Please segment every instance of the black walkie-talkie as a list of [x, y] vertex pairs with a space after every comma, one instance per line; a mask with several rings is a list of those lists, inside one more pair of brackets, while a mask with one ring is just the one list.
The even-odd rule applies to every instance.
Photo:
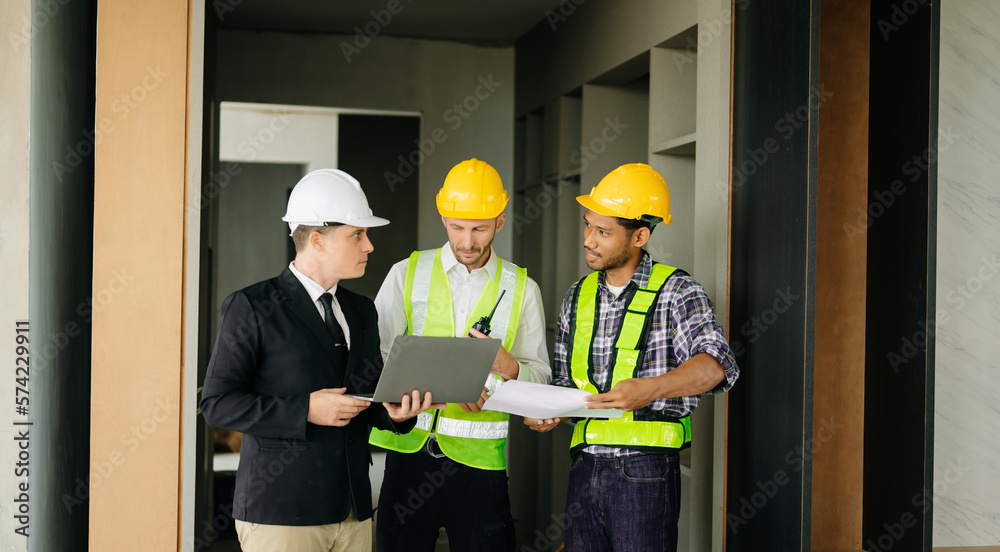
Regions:
[[[491, 321], [496, 309], [499, 305], [506, 291], [507, 290], [502, 290], [496, 304], [491, 311], [488, 316], [485, 316], [479, 319], [471, 328], [476, 330], [488, 336], [491, 330], [490, 327]], [[468, 337], [474, 337], [470, 332]]]

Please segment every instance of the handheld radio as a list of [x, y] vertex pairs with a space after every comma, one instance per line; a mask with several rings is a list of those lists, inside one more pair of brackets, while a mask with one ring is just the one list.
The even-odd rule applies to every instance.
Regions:
[[[496, 309], [499, 305], [506, 291], [507, 290], [502, 290], [495, 305], [488, 315], [479, 319], [471, 328], [476, 330], [486, 335], [490, 335], [490, 327], [491, 321]], [[468, 337], [474, 337], [470, 332]]]

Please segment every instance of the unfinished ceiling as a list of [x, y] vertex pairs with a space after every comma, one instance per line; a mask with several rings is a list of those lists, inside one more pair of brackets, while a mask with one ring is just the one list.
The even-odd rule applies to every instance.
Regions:
[[336, 34], [354, 34], [368, 26], [370, 30], [378, 29], [377, 35], [482, 42], [512, 42], [546, 18], [546, 11], [558, 9], [561, 0], [508, 0], [501, 2], [471, 2], [465, 0], [382, 0], [353, 2], [322, 0], [291, 0], [280, 2], [269, 0], [213, 0], [207, 7], [221, 28], [294, 32], [318, 32]]

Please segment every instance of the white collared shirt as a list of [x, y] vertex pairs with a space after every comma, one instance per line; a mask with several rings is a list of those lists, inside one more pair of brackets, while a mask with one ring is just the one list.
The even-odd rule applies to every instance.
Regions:
[[[545, 340], [546, 331], [542, 303], [538, 286], [530, 277], [527, 282], [515, 341], [509, 353], [518, 361], [520, 367], [518, 380], [540, 383], [548, 383], [552, 380]], [[496, 276], [499, 269], [499, 258], [491, 247], [489, 260], [483, 267], [470, 271], [457, 261], [450, 246], [447, 242], [441, 250], [442, 267], [448, 277], [452, 293], [453, 312], [456, 337], [464, 336], [469, 317], [487, 284]], [[387, 357], [393, 338], [405, 332], [407, 324], [404, 308], [403, 294], [408, 258], [393, 264], [375, 299], [375, 304], [379, 317], [378, 324], [383, 358]]]
[[336, 284], [328, 290], [324, 290], [321, 285], [303, 274], [295, 267], [294, 262], [289, 264], [289, 269], [302, 284], [305, 289], [312, 300], [322, 319], [325, 321], [325, 310], [320, 298], [323, 293], [329, 293], [333, 296], [332, 305], [332, 310], [337, 322], [340, 326], [344, 334], [346, 343], [349, 349], [351, 344], [350, 335], [350, 330], [336, 295], [338, 285]]

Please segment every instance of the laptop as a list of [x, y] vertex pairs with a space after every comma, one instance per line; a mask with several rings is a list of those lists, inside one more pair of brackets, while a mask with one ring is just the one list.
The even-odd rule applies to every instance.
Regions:
[[355, 398], [377, 402], [396, 403], [414, 390], [420, 391], [421, 400], [425, 391], [431, 391], [434, 403], [451, 402], [477, 402], [479, 398], [501, 344], [498, 339], [487, 339], [401, 335], [395, 338], [374, 393], [349, 395]]

